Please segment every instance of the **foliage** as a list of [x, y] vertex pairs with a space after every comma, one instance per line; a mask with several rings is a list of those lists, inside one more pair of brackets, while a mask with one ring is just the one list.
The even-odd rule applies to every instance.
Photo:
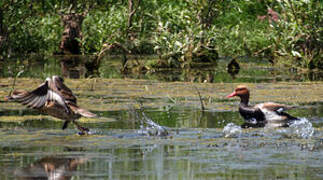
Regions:
[[210, 5], [207, 1], [196, 2], [192, 2], [181, 3], [182, 7], [172, 4], [163, 8], [169, 8], [167, 9], [162, 9], [158, 12], [156, 14], [158, 20], [157, 31], [155, 32], [153, 41], [155, 46], [154, 47], [155, 52], [160, 56], [162, 66], [179, 67], [183, 67], [190, 66], [193, 61], [212, 61], [218, 58], [218, 55], [215, 49], [215, 44], [214, 39], [216, 35], [216, 30], [214, 26], [210, 27], [213, 16], [208, 13], [204, 13], [206, 8]]
[[218, 57], [218, 53], [222, 56], [257, 56], [266, 57], [273, 63], [309, 68], [319, 68], [323, 69], [322, 64], [322, 23], [323, 2], [316, 0], [311, 1], [305, 0], [276, 0], [244, 1], [222, 0], [218, 1], [204, 0], [183, 1], [157, 0], [146, 1], [140, 0], [125, 0], [121, 1], [111, 0], [79, 1], [75, 0], [65, 1], [52, 0], [48, 1], [39, 1], [25, 0], [17, 1], [5, 0], [0, 2], [0, 50], [0, 56], [5, 57], [17, 54], [39, 53], [52, 54], [58, 52], [63, 30], [60, 14], [69, 13], [87, 13], [82, 25], [82, 38], [78, 40], [82, 46], [82, 54], [99, 54], [105, 47], [117, 44], [108, 53], [137, 54], [158, 54], [160, 58], [159, 65], [171, 67], [188, 67], [195, 61], [212, 61]]
[[323, 3], [320, 1], [309, 1], [305, 0], [297, 1], [283, 0], [278, 2], [277, 8], [281, 9], [280, 19], [275, 23], [271, 23], [271, 30], [275, 34], [271, 36], [273, 43], [275, 52], [274, 56], [282, 56], [291, 61], [287, 64], [290, 64], [308, 68], [320, 67], [322, 70], [323, 66], [323, 55], [322, 57], [323, 49], [322, 50], [323, 41], [322, 36], [323, 32], [322, 25], [323, 21], [322, 17], [323, 7]]

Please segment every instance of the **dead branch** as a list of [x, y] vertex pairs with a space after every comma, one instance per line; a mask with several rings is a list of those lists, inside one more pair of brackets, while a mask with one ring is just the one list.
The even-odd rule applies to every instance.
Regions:
[[193, 86], [197, 92], [198, 94], [201, 106], [201, 110], [204, 111], [205, 109], [202, 97], [201, 96], [200, 92], [196, 86]]

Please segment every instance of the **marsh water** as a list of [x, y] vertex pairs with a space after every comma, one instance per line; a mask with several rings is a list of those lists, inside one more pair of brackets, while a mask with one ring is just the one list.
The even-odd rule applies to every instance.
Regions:
[[[78, 105], [97, 114], [97, 118], [83, 118], [79, 120], [83, 126], [90, 128], [91, 135], [79, 136], [73, 126], [62, 131], [62, 121], [26, 108], [16, 103], [3, 102], [3, 98], [10, 92], [14, 76], [18, 71], [25, 70], [16, 81], [15, 88], [31, 90], [43, 82], [47, 76], [64, 74], [61, 63], [54, 56], [45, 61], [35, 60], [23, 60], [13, 63], [9, 62], [3, 63], [0, 82], [0, 179], [248, 179], [323, 179], [323, 93], [322, 72], [301, 72], [291, 69], [275, 68], [263, 61], [241, 61], [241, 70], [234, 75], [226, 73], [227, 60], [223, 60], [214, 66], [208, 66], [202, 70], [178, 71], [170, 71], [164, 70], [142, 74], [130, 73], [126, 75], [119, 73], [118, 61], [106, 60], [102, 62], [99, 71], [100, 78], [85, 78], [82, 67], [67, 75], [82, 78], [78, 79], [65, 78], [65, 83], [71, 88], [78, 99]], [[300, 117], [301, 121], [288, 128], [271, 128], [243, 129], [239, 127], [243, 121], [238, 112], [239, 100], [224, 98], [239, 84], [246, 84], [251, 90], [251, 104], [270, 101], [297, 106], [288, 112], [294, 116]], [[168, 135], [160, 136], [149, 133], [143, 122], [146, 117], [167, 129]], [[201, 111], [201, 103], [198, 92], [206, 109]]]

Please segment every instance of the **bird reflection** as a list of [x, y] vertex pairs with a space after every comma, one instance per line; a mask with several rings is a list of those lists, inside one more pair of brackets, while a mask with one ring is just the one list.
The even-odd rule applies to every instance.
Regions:
[[73, 173], [76, 169], [78, 165], [85, 163], [86, 159], [84, 158], [74, 158], [54, 157], [45, 157], [31, 164], [27, 167], [22, 168], [15, 171], [15, 177], [18, 179], [28, 179], [32, 180], [37, 179], [37, 180], [41, 179], [56, 180], [68, 180], [72, 178]]

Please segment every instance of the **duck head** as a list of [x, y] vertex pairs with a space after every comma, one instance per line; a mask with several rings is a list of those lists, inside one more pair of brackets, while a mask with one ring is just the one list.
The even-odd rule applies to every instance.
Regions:
[[228, 98], [230, 98], [236, 96], [240, 97], [241, 101], [241, 102], [248, 103], [249, 99], [249, 91], [247, 87], [242, 85], [239, 85], [232, 93], [226, 96]]
[[47, 77], [45, 81], [51, 81], [51, 78], [49, 77]]
[[47, 77], [45, 81], [45, 83], [48, 83], [48, 85], [51, 89], [55, 89], [60, 90], [62, 86], [63, 82], [64, 84], [64, 79], [58, 76], [55, 75], [51, 77]]

